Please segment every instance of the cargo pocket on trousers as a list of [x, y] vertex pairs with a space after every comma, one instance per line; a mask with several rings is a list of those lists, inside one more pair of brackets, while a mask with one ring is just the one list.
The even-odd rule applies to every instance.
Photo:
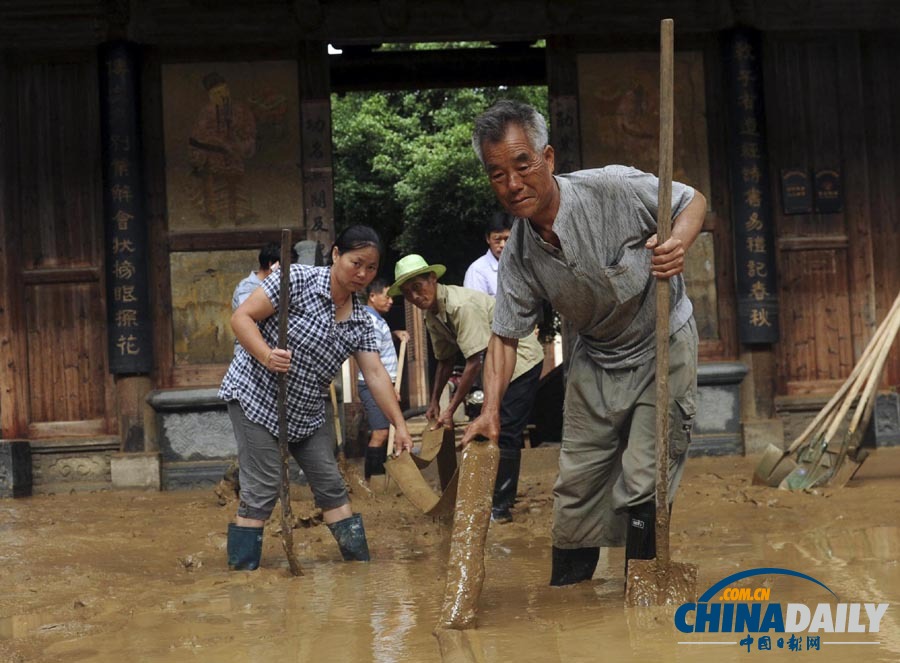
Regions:
[[670, 422], [671, 429], [669, 454], [671, 459], [676, 459], [680, 457], [687, 451], [692, 439], [692, 432], [696, 415], [696, 407], [692, 397], [684, 397], [675, 400], [675, 405], [672, 411], [673, 416]]

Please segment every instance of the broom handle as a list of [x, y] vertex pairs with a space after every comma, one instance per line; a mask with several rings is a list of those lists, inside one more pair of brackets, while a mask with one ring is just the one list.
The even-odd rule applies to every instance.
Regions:
[[[288, 561], [291, 574], [295, 576], [304, 575], [293, 548], [293, 522], [290, 498], [288, 438], [287, 431], [287, 373], [278, 373], [277, 388], [278, 437], [282, 460], [281, 471], [280, 497], [282, 508], [282, 542]], [[287, 348], [288, 323], [290, 299], [291, 233], [290, 229], [283, 229], [281, 240], [279, 305], [278, 314], [278, 332], [277, 347], [282, 350]]]
[[[407, 340], [405, 339], [400, 342], [396, 382], [394, 388], [399, 395], [402, 384], [407, 345]], [[391, 457], [393, 453], [394, 442], [396, 431], [395, 425], [391, 424], [389, 428], [389, 434], [387, 444], [387, 456]]]
[[[669, 325], [670, 291], [668, 279], [657, 279], [656, 286], [656, 437], [656, 558], [664, 568], [669, 562], [668, 460], [669, 454]], [[674, 112], [673, 99], [674, 43], [674, 23], [672, 19], [661, 20], [660, 46], [660, 106], [659, 177], [657, 221], [657, 246], [668, 240], [671, 232], [671, 201], [672, 195]]]

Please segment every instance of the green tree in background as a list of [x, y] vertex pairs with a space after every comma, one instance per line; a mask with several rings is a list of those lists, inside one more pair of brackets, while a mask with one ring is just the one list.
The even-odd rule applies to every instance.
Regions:
[[336, 223], [339, 230], [360, 222], [378, 229], [390, 250], [382, 270], [385, 275], [392, 275], [394, 261], [403, 253], [420, 253], [429, 261], [447, 265], [446, 283], [461, 284], [466, 267], [486, 250], [483, 235], [484, 222], [499, 208], [470, 143], [474, 118], [498, 99], [511, 98], [532, 104], [547, 116], [547, 91], [545, 87], [519, 87], [336, 94], [332, 100]]

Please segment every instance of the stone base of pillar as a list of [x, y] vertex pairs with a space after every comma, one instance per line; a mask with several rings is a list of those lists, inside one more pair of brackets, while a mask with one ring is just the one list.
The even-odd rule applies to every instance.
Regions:
[[137, 453], [116, 453], [111, 456], [110, 463], [111, 477], [113, 488], [118, 489], [138, 489], [161, 490], [160, 454], [153, 452], [139, 452]]
[[24, 497], [31, 496], [33, 479], [30, 442], [21, 440], [0, 440], [0, 498], [11, 497]]

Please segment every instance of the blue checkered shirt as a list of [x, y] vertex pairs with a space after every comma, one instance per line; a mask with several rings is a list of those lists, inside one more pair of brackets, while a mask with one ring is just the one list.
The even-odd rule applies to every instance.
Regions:
[[[288, 349], [292, 351], [291, 367], [287, 375], [287, 407], [288, 441], [295, 442], [308, 437], [324, 423], [324, 393], [345, 360], [355, 352], [379, 352], [370, 316], [353, 297], [352, 314], [346, 321], [335, 323], [335, 308], [330, 291], [330, 268], [291, 264], [288, 333]], [[238, 400], [249, 420], [263, 426], [274, 435], [278, 436], [277, 397], [277, 375], [266, 368], [239, 345], [217, 395], [226, 401]], [[265, 279], [261, 286], [275, 309], [275, 313], [257, 324], [263, 337], [272, 348], [276, 347], [278, 334], [278, 303], [280, 288], [280, 270]]]

